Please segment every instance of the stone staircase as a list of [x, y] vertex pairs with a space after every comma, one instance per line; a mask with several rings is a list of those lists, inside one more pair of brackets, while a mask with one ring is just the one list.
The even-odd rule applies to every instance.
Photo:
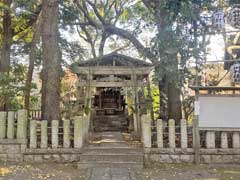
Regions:
[[143, 153], [142, 149], [137, 148], [121, 147], [123, 148], [115, 147], [117, 148], [110, 147], [112, 148], [106, 147], [88, 147], [87, 149], [86, 147], [80, 157], [80, 161], [78, 164], [78, 168], [88, 168], [99, 167], [122, 168], [120, 167], [129, 168], [143, 168]]
[[128, 121], [126, 116], [124, 115], [99, 115], [95, 117], [94, 116], [93, 123], [93, 128], [95, 132], [115, 131], [125, 132], [128, 131]]
[[82, 153], [80, 156], [80, 161], [78, 164], [78, 168], [82, 168], [103, 167], [114, 167], [121, 168], [119, 167], [130, 168], [142, 168], [143, 166], [143, 157], [144, 157], [142, 148], [138, 146], [133, 146], [126, 142], [123, 137], [122, 133], [118, 132], [102, 132], [100, 133], [95, 133], [95, 137], [96, 135], [98, 137], [96, 141], [92, 141], [88, 146], [84, 148]]

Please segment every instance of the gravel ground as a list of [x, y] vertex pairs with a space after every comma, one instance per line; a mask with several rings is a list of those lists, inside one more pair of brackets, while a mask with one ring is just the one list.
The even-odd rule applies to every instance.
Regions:
[[[130, 170], [122, 169], [106, 170], [106, 168], [100, 169], [83, 169], [81, 170], [76, 168], [76, 165], [72, 164], [41, 163], [37, 164], [36, 163], [32, 164], [23, 163], [19, 164], [7, 163], [0, 163], [0, 180], [51, 180], [101, 180], [105, 178], [100, 175], [102, 171], [110, 172], [114, 172], [115, 176], [110, 175], [108, 179], [115, 180], [124, 180], [122, 179], [131, 180], [185, 180], [240, 180], [240, 165], [201, 165], [175, 164], [177, 165], [170, 164], [156, 165], [152, 165], [152, 167], [145, 168], [141, 170]], [[97, 173], [100, 173], [98, 177]]]

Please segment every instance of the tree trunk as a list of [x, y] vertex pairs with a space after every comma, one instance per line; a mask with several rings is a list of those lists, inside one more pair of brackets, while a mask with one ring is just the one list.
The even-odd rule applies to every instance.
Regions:
[[160, 109], [159, 116], [160, 114], [160, 119], [164, 120], [168, 120], [168, 101], [167, 94], [168, 96], [167, 90], [167, 86], [166, 77], [163, 77], [161, 81], [160, 80], [158, 85], [159, 91], [159, 98], [160, 106], [159, 111]]
[[40, 15], [38, 20], [35, 26], [35, 32], [34, 32], [31, 44], [29, 58], [29, 65], [28, 69], [27, 78], [25, 85], [26, 88], [25, 93], [25, 97], [24, 101], [25, 109], [29, 110], [30, 100], [31, 87], [32, 79], [34, 68], [34, 64], [36, 56], [36, 50], [38, 41], [39, 43], [40, 37], [40, 29], [42, 21], [41, 20], [41, 15]]
[[170, 82], [169, 84], [168, 82], [168, 118], [170, 119], [174, 119], [178, 122], [180, 121], [182, 117], [181, 104], [180, 96], [180, 92], [179, 88], [177, 88], [174, 82]]
[[[10, 11], [9, 9], [5, 9], [3, 13], [2, 30], [3, 28], [2, 40], [0, 56], [0, 73], [8, 73], [10, 68], [10, 55], [11, 51], [12, 39], [13, 34], [11, 26], [11, 16]], [[7, 104], [8, 98], [5, 96], [0, 96], [0, 111], [2, 111], [7, 110]], [[12, 3], [12, 0], [3, 0], [3, 4], [7, 7], [10, 8]]]
[[59, 1], [57, 0], [43, 0], [42, 6], [43, 22], [43, 27], [42, 25], [43, 31], [42, 37], [43, 45], [43, 55], [42, 59], [43, 63], [42, 86], [42, 94], [43, 114], [43, 119], [49, 120], [60, 119], [60, 83], [61, 63], [59, 50], [58, 43], [58, 37], [59, 39], [58, 31]]
[[[13, 33], [11, 25], [11, 16], [9, 8], [4, 10], [3, 19], [3, 26], [2, 43], [1, 53], [0, 64], [0, 72], [8, 72], [10, 67], [10, 56], [12, 40]], [[3, 4], [7, 7], [10, 8], [11, 4], [12, 4], [12, 0], [3, 0]]]
[[[176, 87], [175, 85], [171, 84], [170, 83], [168, 88], [168, 84], [166, 81], [166, 83], [163, 87], [159, 86], [161, 96], [163, 96], [167, 95], [167, 98], [165, 98], [167, 101], [168, 109], [163, 109], [165, 116], [171, 117], [177, 120], [180, 120], [181, 114], [181, 109], [180, 92]], [[156, 57], [151, 51], [149, 48], [144, 47], [141, 43], [133, 34], [126, 30], [116, 27], [113, 25], [105, 24], [104, 26], [104, 30], [109, 34], [114, 34], [126, 39], [127, 39], [133, 44], [140, 54], [141, 54], [148, 58], [152, 61], [153, 65], [158, 65], [159, 63], [158, 59]], [[170, 22], [167, 22], [165, 17], [169, 16], [168, 15], [168, 12], [162, 9], [161, 10], [159, 9], [160, 5], [160, 1], [159, 0], [155, 1], [145, 0], [143, 2], [150, 11], [154, 10], [155, 21], [156, 21], [158, 32], [160, 34], [165, 32], [163, 31], [169, 23]], [[163, 99], [164, 98], [160, 98], [160, 104], [162, 104], [164, 108], [166, 104]], [[168, 76], [167, 72], [164, 76]], [[176, 64], [176, 68], [177, 70], [177, 66]], [[175, 100], [172, 98], [176, 98]]]
[[[176, 79], [171, 82], [169, 81], [171, 74], [167, 73], [166, 73], [163, 78], [163, 82], [164, 81], [162, 85], [159, 85], [160, 99], [160, 116], [162, 115], [164, 119], [174, 119], [178, 122], [182, 117], [181, 105], [180, 94], [180, 90], [177, 88], [176, 83], [177, 85]], [[157, 23], [158, 34], [162, 34], [166, 28], [168, 25], [169, 27], [169, 22], [165, 20], [168, 15], [168, 13], [164, 8], [160, 9], [160, 1], [155, 1], [155, 5], [154, 12], [155, 20]], [[178, 70], [178, 64], [174, 62], [175, 68], [174, 66], [176, 73]], [[161, 51], [160, 53], [160, 58], [161, 56]]]
[[107, 33], [105, 32], [103, 32], [99, 47], [99, 56], [103, 56], [104, 52], [104, 48], [106, 41], [108, 37]]

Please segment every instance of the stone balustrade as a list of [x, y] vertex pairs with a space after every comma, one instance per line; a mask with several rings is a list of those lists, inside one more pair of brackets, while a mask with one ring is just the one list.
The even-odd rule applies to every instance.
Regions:
[[[79, 161], [79, 158], [84, 145], [87, 142], [91, 115], [85, 116], [77, 116], [70, 120], [53, 120], [49, 121], [45, 120], [41, 120], [41, 121], [28, 118], [28, 114], [26, 110], [20, 110], [16, 112], [0, 112], [0, 161], [35, 161], [39, 162], [52, 160], [62, 162], [66, 162]], [[154, 128], [152, 125], [150, 115], [141, 115], [142, 135], [142, 140], [144, 148], [144, 156], [145, 162], [152, 162], [152, 161], [164, 163], [164, 162], [173, 163], [184, 162], [193, 163], [195, 152], [193, 142], [192, 128], [185, 119], [178, 121], [171, 119], [167, 122], [160, 119], [156, 120]], [[240, 162], [240, 132], [236, 131], [231, 131], [223, 128], [220, 130], [200, 130], [201, 139], [200, 144], [200, 158], [202, 163], [219, 163], [223, 162], [230, 163], [236, 163]]]
[[[177, 148], [188, 148], [188, 140], [187, 123], [185, 119], [180, 120], [180, 132], [177, 134], [180, 134], [180, 138], [177, 138], [176, 127], [175, 123], [176, 125], [175, 120], [171, 119], [168, 121], [168, 125], [164, 125], [164, 123], [161, 119], [157, 119], [159, 120], [156, 120], [156, 147], [159, 148], [176, 148], [176, 141], [180, 142], [180, 147]], [[152, 137], [154, 133], [152, 131], [151, 123], [151, 119], [149, 115], [144, 115], [140, 118], [142, 118], [142, 123], [143, 139], [143, 143], [145, 148], [153, 147], [152, 141]]]
[[[16, 112], [11, 111], [7, 112], [0, 112], [0, 139], [15, 139], [22, 140], [27, 139], [27, 130], [28, 124], [27, 111], [25, 110], [20, 110]], [[18, 118], [15, 118], [16, 117]], [[15, 123], [16, 122], [18, 123]]]
[[[150, 115], [142, 115], [141, 120], [142, 118], [142, 126], [143, 144], [145, 148], [152, 148], [150, 147], [159, 148], [180, 148], [184, 149], [187, 148], [193, 148], [193, 131], [192, 127], [187, 125], [187, 120], [183, 119], [176, 123], [176, 121], [172, 119], [168, 120], [168, 122], [164, 121], [160, 119], [156, 120], [156, 127], [151, 127], [151, 120]], [[224, 127], [220, 130], [200, 130], [201, 134], [201, 139], [202, 139], [200, 144], [202, 149], [240, 149], [240, 132], [232, 132], [227, 129], [224, 132]], [[155, 138], [156, 142], [151, 140]], [[151, 130], [155, 128], [155, 132]]]
[[88, 132], [90, 119], [90, 115], [86, 116], [77, 116], [72, 120], [53, 120], [49, 121], [45, 120], [41, 120], [41, 121], [33, 119], [29, 120], [27, 110], [20, 110], [16, 112], [11, 111], [9, 112], [0, 112], [0, 144], [3, 140], [4, 142], [14, 140], [14, 142], [28, 142], [26, 147], [30, 149], [35, 149], [39, 148], [44, 149], [50, 148], [54, 149], [61, 148], [82, 148], [88, 137]]
[[[150, 115], [144, 115], [141, 117], [142, 127], [142, 137], [145, 154], [145, 159], [146, 163], [160, 162], [161, 163], [193, 163], [195, 153], [194, 149], [193, 128], [187, 124], [187, 120], [183, 119], [179, 121], [176, 121], [172, 119], [165, 121], [159, 119], [155, 121], [156, 126], [154, 127], [151, 126], [151, 120]], [[199, 154], [201, 163], [240, 163], [240, 132], [236, 131], [231, 132], [229, 128], [213, 129], [201, 129], [200, 132], [200, 138], [201, 136]]]

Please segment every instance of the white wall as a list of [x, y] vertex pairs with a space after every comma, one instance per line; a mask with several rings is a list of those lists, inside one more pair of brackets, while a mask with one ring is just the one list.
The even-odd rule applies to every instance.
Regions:
[[200, 104], [199, 125], [200, 129], [202, 127], [221, 128], [225, 127], [230, 128], [240, 128], [240, 96], [233, 97], [229, 96], [202, 96], [200, 97], [199, 98]]

